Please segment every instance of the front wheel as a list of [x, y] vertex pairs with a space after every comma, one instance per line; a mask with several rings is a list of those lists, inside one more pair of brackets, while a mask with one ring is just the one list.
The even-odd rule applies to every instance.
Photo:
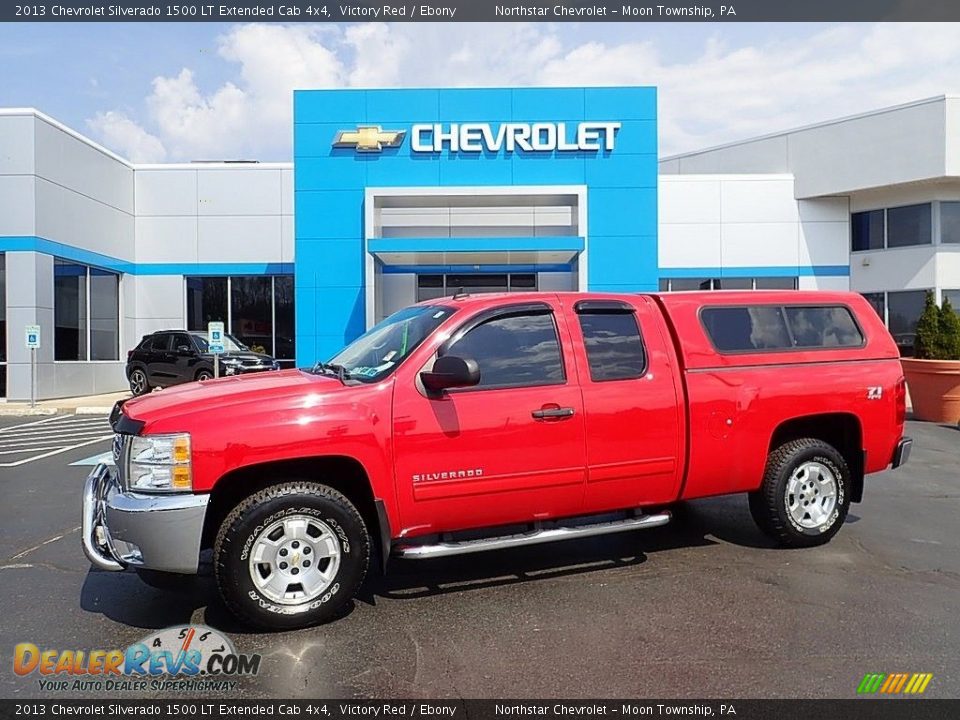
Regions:
[[292, 629], [320, 623], [331, 619], [351, 600], [362, 582], [369, 562], [370, 538], [362, 517], [347, 497], [332, 488], [307, 482], [292, 482], [269, 487], [244, 500], [225, 519], [219, 531], [214, 548], [214, 568], [218, 587], [229, 610], [241, 620], [250, 625], [273, 629]]
[[783, 545], [791, 547], [808, 547], [826, 543], [838, 532], [848, 512], [850, 500], [850, 471], [841, 453], [830, 444], [816, 438], [803, 438], [784, 443], [769, 455], [761, 488], [749, 495], [749, 504], [752, 516], [760, 529]]
[[208, 370], [200, 370], [196, 376], [196, 381], [205, 381], [209, 380], [213, 378], [213, 374]]

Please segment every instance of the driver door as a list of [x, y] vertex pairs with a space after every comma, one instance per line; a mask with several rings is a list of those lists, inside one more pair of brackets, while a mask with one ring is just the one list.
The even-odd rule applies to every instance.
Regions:
[[476, 360], [480, 370], [480, 383], [474, 387], [454, 389], [430, 395], [417, 380], [416, 387], [396, 388], [393, 422], [395, 462], [401, 517], [406, 532], [421, 534], [512, 523], [524, 523], [577, 513], [582, 506], [586, 471], [582, 400], [564, 321], [553, 302], [529, 302], [480, 312], [460, 326], [441, 350], [443, 354]]

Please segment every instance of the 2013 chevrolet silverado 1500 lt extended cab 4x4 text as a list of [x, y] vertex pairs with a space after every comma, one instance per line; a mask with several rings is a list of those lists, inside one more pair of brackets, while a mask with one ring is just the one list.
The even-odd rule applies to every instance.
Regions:
[[275, 628], [297, 627], [330, 619], [358, 590], [372, 557], [433, 558], [664, 525], [675, 502], [743, 491], [759, 528], [788, 547], [827, 543], [863, 494], [864, 475], [906, 463], [912, 440], [904, 437], [905, 387], [897, 347], [871, 306], [856, 293], [757, 292], [618, 295], [591, 293], [462, 296], [425, 302], [389, 316], [330, 360], [312, 368], [192, 383], [118, 404], [113, 413], [115, 466], [98, 465], [84, 485], [82, 534], [85, 553], [99, 569], [196, 574], [201, 550], [212, 547], [216, 582], [229, 609], [249, 624]]

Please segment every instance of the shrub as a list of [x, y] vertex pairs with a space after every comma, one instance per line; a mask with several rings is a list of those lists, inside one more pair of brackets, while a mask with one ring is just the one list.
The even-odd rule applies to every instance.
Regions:
[[960, 360], [960, 319], [949, 300], [945, 298], [942, 305], [938, 310], [932, 292], [927, 292], [924, 309], [917, 323], [915, 343], [915, 356], [920, 359], [943, 360]]
[[948, 299], [944, 298], [939, 315], [939, 331], [944, 359], [951, 360], [960, 360], [960, 317]]

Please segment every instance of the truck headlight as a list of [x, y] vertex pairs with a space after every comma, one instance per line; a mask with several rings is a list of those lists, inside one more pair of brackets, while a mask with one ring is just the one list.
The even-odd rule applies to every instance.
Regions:
[[190, 435], [186, 433], [138, 436], [132, 438], [127, 459], [127, 485], [130, 490], [148, 492], [180, 492], [192, 490], [192, 476]]

